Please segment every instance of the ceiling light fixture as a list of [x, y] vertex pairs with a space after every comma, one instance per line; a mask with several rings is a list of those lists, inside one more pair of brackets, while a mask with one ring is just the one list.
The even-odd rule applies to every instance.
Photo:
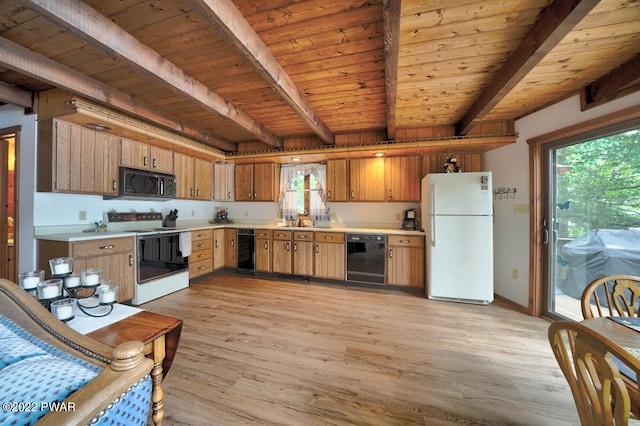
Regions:
[[87, 123], [86, 126], [87, 127], [97, 131], [106, 131], [111, 130], [111, 128], [105, 125], [97, 123]]
[[374, 156], [379, 157], [383, 157], [385, 154], [381, 152], [378, 152], [374, 154]]

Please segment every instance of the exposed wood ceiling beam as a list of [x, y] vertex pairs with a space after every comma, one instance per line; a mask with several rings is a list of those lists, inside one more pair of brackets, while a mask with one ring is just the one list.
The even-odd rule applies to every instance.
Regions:
[[302, 92], [279, 63], [259, 36], [236, 7], [231, 0], [189, 0], [194, 8], [207, 19], [211, 26], [242, 56], [250, 63], [255, 70], [291, 107], [309, 126], [318, 137], [326, 144], [333, 145], [335, 137], [329, 128], [318, 116], [315, 110], [307, 100]]
[[34, 111], [34, 97], [32, 92], [24, 91], [16, 87], [0, 81], [0, 101], [22, 107], [30, 111]]
[[108, 19], [81, 1], [77, 0], [20, 0], [26, 6], [35, 10], [48, 19], [90, 44], [111, 54], [144, 75], [154, 79], [168, 88], [194, 101], [207, 110], [219, 116], [223, 119], [248, 131], [261, 141], [267, 144], [278, 148], [282, 146], [282, 139], [277, 136], [197, 80], [190, 76], [173, 63], [142, 43]]
[[197, 140], [226, 151], [237, 151], [236, 145], [229, 141], [209, 137], [206, 133], [184, 125], [178, 121], [156, 111], [151, 107], [134, 99], [128, 95], [87, 76], [36, 53], [0, 36], [0, 64], [15, 71], [98, 102], [138, 117], [142, 117], [154, 123], [192, 137]]
[[465, 135], [472, 129], [476, 122], [483, 119], [548, 53], [598, 4], [600, 0], [554, 0], [543, 12], [523, 41], [511, 55], [492, 81], [488, 85], [456, 126], [458, 135]]
[[400, 1], [394, 0], [383, 0], [384, 49], [385, 55], [385, 74], [386, 94], [387, 120], [387, 136], [389, 140], [395, 140], [396, 126], [395, 116], [396, 112], [397, 86], [399, 47], [400, 19]]
[[582, 109], [587, 109], [632, 92], [640, 90], [640, 53], [621, 65], [596, 80], [584, 88], [582, 98]]

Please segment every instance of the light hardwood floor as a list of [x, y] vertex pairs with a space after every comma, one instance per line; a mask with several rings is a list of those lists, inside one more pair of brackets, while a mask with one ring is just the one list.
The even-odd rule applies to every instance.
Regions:
[[547, 338], [548, 321], [530, 317], [496, 305], [483, 306], [432, 301], [419, 295], [295, 281], [262, 279], [232, 274], [222, 274], [193, 282], [189, 288], [143, 305], [144, 309], [182, 318], [184, 323], [180, 345], [173, 365], [163, 384], [165, 392], [165, 425], [328, 425], [406, 425], [578, 425], [579, 421], [569, 388], [551, 352]]

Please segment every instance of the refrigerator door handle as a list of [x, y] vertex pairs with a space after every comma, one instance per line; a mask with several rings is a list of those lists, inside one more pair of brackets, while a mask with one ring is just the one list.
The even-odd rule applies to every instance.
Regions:
[[430, 240], [431, 246], [436, 247], [436, 217], [435, 213], [436, 189], [436, 184], [432, 182], [430, 196], [431, 200], [430, 205]]

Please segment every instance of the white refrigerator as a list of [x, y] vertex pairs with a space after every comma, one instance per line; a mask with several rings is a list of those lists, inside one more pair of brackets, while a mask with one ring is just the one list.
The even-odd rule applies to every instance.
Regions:
[[491, 172], [466, 172], [429, 174], [422, 179], [422, 225], [426, 232], [427, 298], [432, 299], [481, 304], [489, 304], [494, 300], [493, 248], [493, 196]]

